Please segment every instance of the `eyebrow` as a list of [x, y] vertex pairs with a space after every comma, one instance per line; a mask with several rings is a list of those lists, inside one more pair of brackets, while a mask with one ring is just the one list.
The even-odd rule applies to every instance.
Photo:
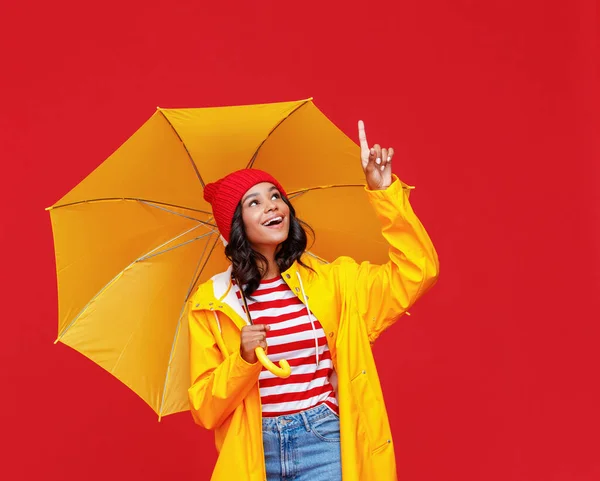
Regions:
[[[246, 196], [246, 197], [242, 199], [242, 203], [245, 203], [248, 199], [259, 196], [259, 193], [255, 192], [256, 193], [251, 193]], [[269, 193], [273, 191], [279, 191], [279, 189], [275, 186], [274, 185], [269, 189]]]

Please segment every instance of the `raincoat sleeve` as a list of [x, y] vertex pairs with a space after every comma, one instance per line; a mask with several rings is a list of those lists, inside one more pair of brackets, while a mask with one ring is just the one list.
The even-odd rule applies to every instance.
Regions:
[[205, 311], [192, 311], [189, 316], [190, 362], [190, 372], [192, 384], [188, 391], [191, 413], [196, 423], [207, 429], [214, 429], [219, 427], [227, 417], [231, 414], [257, 382], [261, 369], [261, 363], [249, 364], [243, 359], [239, 350], [224, 356], [209, 326], [209, 317]]
[[372, 343], [388, 327], [411, 307], [437, 280], [439, 267], [438, 256], [427, 232], [415, 214], [409, 202], [410, 187], [395, 177], [388, 189], [375, 191], [366, 189], [368, 197], [382, 225], [382, 233], [389, 245], [389, 261], [382, 265], [376, 265], [366, 262], [359, 264], [353, 261], [345, 264], [344, 284], [345, 296], [350, 296], [367, 328], [369, 339]]

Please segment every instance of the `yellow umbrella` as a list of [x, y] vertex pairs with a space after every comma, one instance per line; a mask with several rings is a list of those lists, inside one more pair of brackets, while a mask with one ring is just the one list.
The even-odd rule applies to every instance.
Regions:
[[187, 390], [190, 384], [187, 317], [188, 301], [197, 286], [228, 266], [209, 205], [203, 199], [202, 186], [240, 168], [258, 168], [274, 175], [285, 188], [300, 218], [311, 224], [317, 235], [310, 253], [328, 262], [343, 253], [360, 261], [385, 262], [388, 248], [363, 190], [364, 176], [361, 168], [359, 147], [320, 112], [311, 99], [290, 102], [213, 108], [159, 109], [118, 150], [53, 206], [49, 207], [54, 239], [58, 285], [59, 316], [57, 341], [67, 344], [101, 366], [137, 393], [160, 417], [188, 409]]

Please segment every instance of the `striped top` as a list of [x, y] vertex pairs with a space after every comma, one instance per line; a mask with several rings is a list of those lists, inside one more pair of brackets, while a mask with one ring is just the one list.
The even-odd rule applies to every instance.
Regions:
[[[268, 280], [263, 280], [251, 298], [246, 298], [253, 324], [268, 324], [272, 328], [267, 332], [268, 356], [276, 364], [282, 359], [288, 360], [292, 371], [287, 379], [278, 378], [263, 367], [259, 377], [259, 384], [263, 417], [271, 417], [296, 413], [326, 403], [334, 412], [339, 413], [336, 397], [329, 378], [333, 370], [331, 357], [324, 332], [318, 320], [311, 314], [315, 330], [308, 317], [308, 310], [292, 291], [281, 277]], [[243, 308], [243, 301], [237, 284], [234, 289]], [[319, 364], [316, 364], [315, 336], [319, 351]]]

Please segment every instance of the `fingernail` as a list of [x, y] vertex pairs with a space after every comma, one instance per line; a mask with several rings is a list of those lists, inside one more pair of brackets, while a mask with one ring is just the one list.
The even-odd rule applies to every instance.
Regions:
[[377, 164], [380, 164], [381, 163], [381, 159], [379, 158], [377, 158], [376, 161]]
[[391, 156], [388, 156], [387, 160], [389, 161], [387, 162], [391, 161]]
[[385, 166], [381, 166], [381, 170], [382, 172], [385, 168]]

